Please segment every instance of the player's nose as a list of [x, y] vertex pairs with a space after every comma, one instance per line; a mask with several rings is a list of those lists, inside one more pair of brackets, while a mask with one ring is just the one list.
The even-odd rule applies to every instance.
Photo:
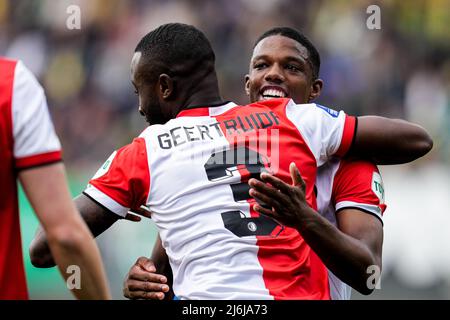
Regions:
[[277, 64], [273, 64], [267, 71], [267, 72], [264, 77], [267, 82], [277, 83], [277, 84], [281, 83], [285, 81], [285, 77], [284, 76], [281, 68]]

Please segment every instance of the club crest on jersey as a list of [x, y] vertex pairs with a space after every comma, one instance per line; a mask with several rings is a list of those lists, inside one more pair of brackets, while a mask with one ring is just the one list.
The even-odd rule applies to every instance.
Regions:
[[383, 183], [381, 175], [377, 172], [375, 172], [373, 173], [372, 182], [372, 190], [379, 199], [381, 204], [384, 204], [385, 200], [384, 186]]
[[324, 106], [317, 104], [316, 105], [317, 107], [325, 111], [330, 115], [335, 118], [338, 117], [339, 113], [338, 111], [334, 110]]
[[106, 173], [107, 173], [113, 160], [117, 153], [117, 151], [114, 151], [101, 167], [98, 170], [92, 179], [96, 179], [102, 176]]
[[247, 225], [247, 226], [250, 231], [255, 232], [257, 229], [257, 225], [253, 222], [249, 222]]

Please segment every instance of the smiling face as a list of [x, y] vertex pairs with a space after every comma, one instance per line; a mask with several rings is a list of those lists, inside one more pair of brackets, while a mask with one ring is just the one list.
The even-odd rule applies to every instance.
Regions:
[[320, 79], [314, 79], [312, 67], [307, 49], [298, 42], [290, 38], [280, 35], [274, 35], [263, 39], [255, 46], [251, 60], [249, 75], [246, 76], [246, 91], [252, 102], [274, 98], [291, 98], [297, 103], [308, 103], [319, 95], [323, 84]]

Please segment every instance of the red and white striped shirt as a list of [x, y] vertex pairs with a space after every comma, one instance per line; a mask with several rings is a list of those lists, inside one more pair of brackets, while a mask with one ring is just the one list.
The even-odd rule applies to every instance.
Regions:
[[312, 208], [317, 208], [314, 190], [317, 168], [333, 156], [345, 154], [352, 142], [355, 128], [355, 118], [315, 104], [296, 105], [291, 99], [273, 99], [244, 106], [229, 103], [218, 106], [202, 107], [184, 110], [176, 118], [163, 125], [150, 126], [130, 144], [114, 152], [90, 182], [85, 194], [109, 210], [123, 217], [127, 212], [145, 205], [153, 212], [152, 218], [159, 230], [163, 246], [167, 252], [174, 276], [173, 287], [175, 294], [182, 299], [330, 299], [327, 268], [306, 243], [297, 230], [280, 225], [275, 221], [252, 210], [248, 183], [249, 177], [258, 177], [261, 171], [269, 171], [290, 184], [289, 164], [294, 160], [307, 184], [306, 197]]

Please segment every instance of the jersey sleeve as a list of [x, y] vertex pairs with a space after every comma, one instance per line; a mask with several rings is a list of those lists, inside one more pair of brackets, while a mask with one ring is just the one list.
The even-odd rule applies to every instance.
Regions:
[[18, 170], [46, 164], [61, 160], [61, 146], [55, 131], [48, 109], [46, 98], [43, 89], [29, 70], [19, 61], [16, 66], [14, 78], [12, 101], [12, 118], [13, 128], [15, 166]]
[[128, 211], [138, 209], [141, 205], [145, 205], [149, 194], [150, 182], [150, 175], [145, 140], [142, 138], [136, 138], [132, 143], [114, 152], [100, 168], [91, 180], [83, 193], [90, 198], [103, 207], [120, 216], [125, 217]]
[[347, 153], [350, 148], [353, 141], [356, 128], [356, 117], [347, 115], [342, 111], [338, 111], [316, 104], [302, 104], [298, 105], [291, 101], [286, 107], [286, 114], [289, 120], [295, 125], [315, 156], [318, 166], [324, 164], [332, 155], [342, 157]]
[[335, 176], [333, 184], [332, 199], [335, 205], [336, 212], [346, 208], [355, 208], [376, 216], [382, 221], [382, 216], [386, 208], [385, 201], [384, 187], [381, 175], [376, 165], [370, 162], [364, 161], [357, 161], [343, 160]]

